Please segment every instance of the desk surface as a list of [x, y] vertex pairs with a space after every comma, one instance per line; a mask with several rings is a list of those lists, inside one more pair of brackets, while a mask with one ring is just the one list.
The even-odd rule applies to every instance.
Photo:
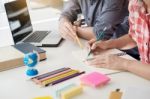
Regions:
[[[18, 99], [18, 97], [21, 99], [32, 99], [33, 97], [40, 96], [50, 95], [54, 96], [55, 91], [59, 88], [66, 84], [73, 83], [79, 83], [79, 77], [77, 77], [59, 84], [54, 86], [49, 86], [45, 88], [43, 88], [28, 80], [30, 79], [25, 75], [25, 72], [27, 68], [24, 66], [22, 67], [21, 67], [6, 71], [2, 72], [0, 72], [0, 83], [1, 81], [0, 88], [0, 98], [3, 99]], [[75, 50], [79, 50], [80, 49], [77, 45], [67, 41], [64, 41], [61, 46], [57, 48], [44, 48], [47, 52], [47, 60], [39, 63], [37, 67], [37, 68], [41, 74], [46, 72], [50, 71], [63, 67], [70, 67], [75, 69], [84, 70], [87, 72], [96, 71], [98, 71], [102, 73], [111, 73], [116, 72], [118, 71], [114, 71], [105, 69], [95, 68], [88, 66], [85, 64], [77, 60], [72, 56], [71, 52]], [[81, 95], [73, 99], [92, 99], [90, 98], [97, 99], [104, 99], [108, 99], [108, 95], [110, 92], [111, 91], [117, 89], [115, 88], [119, 88], [123, 89], [127, 86], [150, 86], [150, 82], [134, 75], [130, 73], [120, 73], [118, 74], [110, 75], [111, 81], [108, 85], [102, 88], [96, 89], [88, 87], [84, 87], [84, 93]]]
[[[17, 68], [8, 71], [0, 72], [0, 99], [31, 99], [38, 96], [45, 96], [49, 95], [54, 96], [56, 90], [66, 84], [73, 83], [79, 83], [79, 77], [74, 78], [54, 86], [50, 86], [45, 88], [43, 88], [28, 80], [30, 79], [25, 75], [25, 72], [27, 68], [25, 66]], [[39, 63], [37, 67], [38, 71], [39, 69], [40, 74], [50, 71], [60, 68], [65, 67], [70, 67], [75, 69], [84, 70], [87, 72], [98, 71], [105, 74], [118, 72], [119, 71], [108, 70], [106, 69], [96, 68], [88, 66], [82, 62], [80, 62], [73, 57], [72, 52], [73, 51], [81, 50], [80, 49], [77, 44], [68, 41], [64, 41], [58, 48], [44, 48], [47, 52], [47, 60]], [[124, 89], [128, 86], [145, 86], [150, 87], [150, 82], [134, 75], [130, 73], [124, 73], [120, 73], [108, 76], [111, 78], [111, 82], [106, 86], [98, 89], [96, 89], [88, 87], [84, 87], [84, 93], [79, 96], [78, 96], [73, 99], [92, 99], [90, 98], [97, 99], [108, 99], [108, 95], [111, 93], [109, 92], [118, 88]], [[41, 30], [52, 30], [57, 33], [58, 33], [57, 28], [57, 23], [55, 19], [55, 22], [49, 20], [49, 21], [41, 23], [34, 24], [34, 29], [39, 29], [39, 26]]]

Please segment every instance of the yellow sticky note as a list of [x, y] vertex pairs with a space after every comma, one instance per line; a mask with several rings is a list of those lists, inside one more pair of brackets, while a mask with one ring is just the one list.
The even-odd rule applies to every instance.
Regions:
[[61, 93], [61, 99], [69, 99], [83, 92], [83, 90], [82, 86], [78, 86], [74, 87]]
[[49, 96], [45, 96], [43, 97], [37, 97], [32, 99], [53, 99], [53, 98]]

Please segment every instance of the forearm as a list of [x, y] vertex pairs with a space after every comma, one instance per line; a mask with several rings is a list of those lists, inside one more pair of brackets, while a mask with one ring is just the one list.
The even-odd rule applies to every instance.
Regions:
[[142, 62], [138, 61], [126, 60], [126, 63], [124, 65], [124, 69], [135, 74], [140, 76], [146, 79], [150, 80], [150, 65], [148, 64], [140, 63]]
[[93, 32], [93, 27], [77, 27], [77, 32], [78, 36], [82, 38], [87, 40], [91, 40], [91, 39], [95, 38], [95, 36]]
[[109, 48], [113, 48], [122, 49], [130, 49], [135, 47], [136, 45], [136, 43], [132, 40], [134, 39], [130, 38], [128, 34], [126, 35], [121, 37], [117, 39], [112, 39], [107, 41], [110, 43], [109, 46], [110, 44]]

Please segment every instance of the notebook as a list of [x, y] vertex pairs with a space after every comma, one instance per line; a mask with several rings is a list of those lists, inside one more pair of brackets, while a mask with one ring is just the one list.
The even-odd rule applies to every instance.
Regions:
[[17, 0], [15, 1], [10, 2], [6, 3], [5, 2], [6, 15], [7, 13], [8, 20], [12, 34], [13, 38], [15, 43], [17, 44], [21, 42], [28, 42], [36, 46], [49, 47], [57, 47], [61, 42], [63, 40], [59, 34], [60, 33], [56, 33], [52, 31], [33, 31], [33, 27], [32, 26], [28, 9], [27, 5], [26, 0]]

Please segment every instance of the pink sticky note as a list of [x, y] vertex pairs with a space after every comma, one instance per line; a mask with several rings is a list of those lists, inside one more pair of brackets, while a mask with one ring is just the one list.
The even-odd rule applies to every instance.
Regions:
[[82, 84], [88, 85], [93, 87], [97, 87], [101, 85], [103, 85], [109, 82], [110, 80], [110, 78], [103, 74], [96, 72], [92, 72], [94, 73], [91, 73], [80, 78]]

